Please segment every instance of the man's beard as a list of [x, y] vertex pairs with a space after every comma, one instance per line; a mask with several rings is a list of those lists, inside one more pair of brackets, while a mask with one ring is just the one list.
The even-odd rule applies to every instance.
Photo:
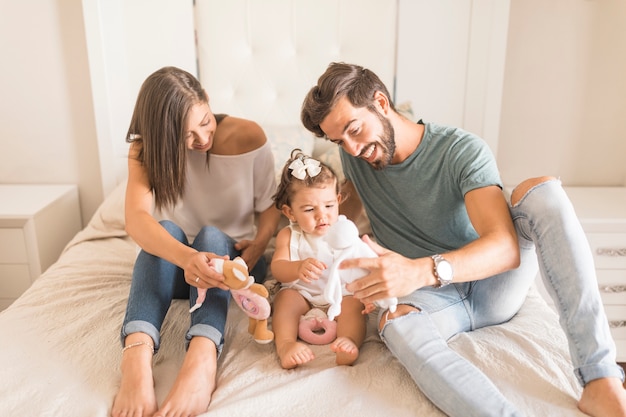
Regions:
[[377, 111], [375, 112], [381, 123], [383, 128], [383, 132], [379, 137], [381, 142], [376, 145], [382, 150], [382, 155], [380, 159], [372, 162], [371, 165], [376, 170], [381, 170], [390, 164], [394, 156], [396, 147], [395, 138], [395, 131], [390, 121]]

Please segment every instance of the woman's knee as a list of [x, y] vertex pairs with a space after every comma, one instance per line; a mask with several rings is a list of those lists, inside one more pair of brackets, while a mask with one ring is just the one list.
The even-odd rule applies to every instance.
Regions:
[[552, 176], [542, 176], [540, 177], [530, 178], [523, 181], [518, 185], [514, 189], [511, 195], [511, 205], [516, 205], [529, 190], [538, 185], [549, 181], [556, 180], [556, 178]]
[[227, 236], [218, 228], [214, 226], [203, 226], [200, 230], [197, 236], [196, 240], [200, 239], [205, 240], [209, 239], [210, 240], [221, 239]]
[[388, 320], [389, 320], [406, 315], [412, 312], [418, 312], [421, 310], [411, 305], [405, 304], [399, 304], [396, 310], [393, 314], [388, 310], [383, 313], [380, 320], [379, 325], [379, 332], [382, 332], [383, 329]]
[[200, 230], [195, 239], [192, 246], [197, 250], [214, 253], [218, 255], [228, 255], [232, 257], [234, 256], [233, 250], [234, 240], [218, 228], [213, 226], [203, 226]]
[[162, 220], [159, 222], [163, 228], [171, 235], [179, 241], [182, 242], [187, 242], [186, 236], [184, 232], [178, 225], [173, 222], [169, 220]]

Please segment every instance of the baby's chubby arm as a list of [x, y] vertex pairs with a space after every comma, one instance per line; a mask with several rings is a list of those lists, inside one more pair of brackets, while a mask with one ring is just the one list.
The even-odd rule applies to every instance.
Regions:
[[271, 264], [271, 269], [273, 277], [278, 281], [282, 283], [287, 283], [299, 280], [309, 283], [314, 280], [319, 279], [322, 273], [327, 267], [324, 263], [314, 258], [309, 258], [302, 260], [292, 261], [290, 257], [290, 250], [289, 246], [291, 230], [287, 227], [279, 232], [276, 238], [276, 247]]

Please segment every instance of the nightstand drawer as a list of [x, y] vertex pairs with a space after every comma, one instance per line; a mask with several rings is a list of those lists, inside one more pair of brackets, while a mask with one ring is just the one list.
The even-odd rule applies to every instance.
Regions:
[[626, 305], [626, 270], [614, 269], [602, 269], [597, 271], [598, 285], [603, 302], [606, 305]]
[[622, 269], [626, 270], [626, 234], [618, 233], [587, 233], [587, 238], [591, 247], [593, 254], [596, 268], [601, 269]]
[[19, 228], [5, 228], [0, 230], [0, 264], [28, 263], [28, 259], [23, 229]]
[[18, 298], [24, 291], [30, 287], [31, 283], [30, 274], [28, 264], [0, 264], [0, 296], [7, 298]]
[[620, 306], [605, 306], [605, 311], [611, 328], [611, 332], [614, 338], [615, 339], [626, 340], [626, 305], [622, 305]]

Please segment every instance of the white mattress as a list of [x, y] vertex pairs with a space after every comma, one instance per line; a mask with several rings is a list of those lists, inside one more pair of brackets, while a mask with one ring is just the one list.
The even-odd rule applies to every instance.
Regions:
[[[86, 228], [75, 237], [59, 260], [11, 306], [0, 314], [0, 416], [45, 416], [82, 417], [108, 416], [119, 382], [120, 347], [119, 332], [125, 309], [136, 248], [123, 229], [123, 187], [119, 187], [105, 201]], [[224, 351], [219, 360], [217, 386], [207, 416], [344, 416], [350, 414], [361, 416], [443, 416], [421, 393], [396, 359], [392, 357], [373, 329], [375, 320], [370, 320], [368, 334], [360, 357], [353, 367], [335, 366], [333, 355], [326, 346], [313, 346], [317, 360], [294, 370], [283, 370], [279, 365], [274, 345], [256, 345], [247, 332], [247, 318], [231, 303]], [[581, 391], [573, 375], [564, 337], [554, 313], [534, 291], [518, 315], [508, 323], [460, 335], [451, 341], [451, 346], [485, 372], [508, 398], [529, 416], [582, 416], [575, 406]], [[157, 397], [162, 401], [171, 386], [184, 354], [184, 333], [189, 323], [188, 302], [180, 300], [173, 303], [162, 332], [162, 348], [154, 359]]]

